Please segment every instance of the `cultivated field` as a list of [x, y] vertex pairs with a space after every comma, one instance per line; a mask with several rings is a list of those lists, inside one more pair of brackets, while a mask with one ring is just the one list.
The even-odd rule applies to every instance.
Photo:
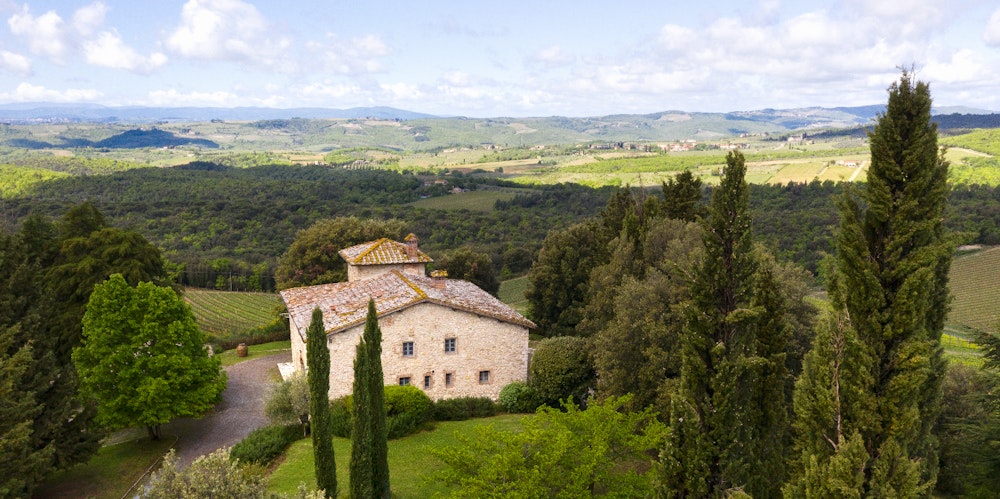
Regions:
[[183, 295], [184, 300], [191, 306], [199, 327], [208, 334], [222, 336], [249, 331], [273, 323], [277, 314], [276, 307], [281, 303], [278, 294], [219, 291], [191, 288], [186, 288]]
[[950, 286], [954, 299], [948, 321], [952, 324], [995, 333], [1000, 332], [1000, 247], [993, 247], [982, 251], [958, 257], [953, 262], [950, 275]]

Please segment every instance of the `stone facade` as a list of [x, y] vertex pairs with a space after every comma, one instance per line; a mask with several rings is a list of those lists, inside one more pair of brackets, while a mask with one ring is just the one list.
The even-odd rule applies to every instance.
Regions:
[[[502, 387], [513, 381], [526, 381], [528, 366], [528, 331], [525, 327], [430, 303], [423, 303], [379, 319], [383, 337], [381, 357], [385, 384], [400, 384], [400, 378], [409, 378], [409, 383], [424, 390], [431, 399], [486, 396], [496, 400]], [[330, 383], [330, 398], [351, 394], [355, 351], [364, 329], [364, 323], [328, 336], [331, 360]], [[292, 338], [293, 359], [300, 370], [306, 363], [304, 329], [299, 335], [293, 325]], [[445, 339], [454, 339], [455, 352], [445, 352]], [[412, 342], [412, 355], [403, 355], [403, 342]], [[488, 372], [488, 380], [480, 381], [480, 372]]]
[[[430, 398], [487, 397], [496, 400], [502, 387], [511, 381], [526, 381], [529, 361], [528, 332], [534, 325], [515, 311], [473, 284], [464, 281], [425, 277], [424, 262], [415, 263], [416, 258], [431, 260], [416, 249], [416, 238], [407, 238], [408, 246], [392, 241], [379, 241], [341, 251], [348, 263], [349, 282], [282, 290], [282, 297], [289, 309], [293, 363], [296, 370], [304, 370], [307, 363], [305, 337], [314, 307], [322, 310], [331, 360], [330, 397], [335, 398], [352, 393], [354, 354], [364, 329], [368, 300], [374, 298], [382, 334], [382, 361], [385, 384], [410, 384], [424, 390]], [[359, 255], [372, 255], [371, 248], [384, 252], [399, 250], [397, 258], [380, 256], [378, 262], [361, 264]]]

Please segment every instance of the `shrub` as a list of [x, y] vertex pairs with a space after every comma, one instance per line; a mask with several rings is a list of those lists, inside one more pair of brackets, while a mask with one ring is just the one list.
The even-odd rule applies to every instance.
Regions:
[[254, 430], [249, 435], [232, 447], [230, 454], [230, 459], [242, 462], [263, 465], [269, 464], [278, 456], [293, 442], [303, 437], [301, 427], [298, 423], [288, 425], [273, 425]]
[[506, 411], [510, 413], [533, 413], [540, 404], [537, 401], [537, 397], [531, 386], [526, 383], [519, 381], [515, 381], [502, 388], [499, 395], [499, 405]]
[[[386, 425], [388, 439], [394, 439], [413, 434], [426, 425], [432, 419], [434, 404], [421, 389], [413, 386], [406, 386], [386, 385], [384, 389], [387, 418]], [[353, 411], [353, 397], [349, 395], [330, 401], [333, 435], [344, 438], [349, 438], [351, 434]]]
[[583, 406], [595, 379], [594, 370], [588, 353], [587, 342], [584, 338], [564, 336], [545, 339], [538, 344], [532, 357], [530, 368], [529, 384], [538, 397], [539, 402], [555, 407], [560, 407], [559, 401], [571, 397]]
[[495, 415], [497, 411], [496, 404], [490, 399], [486, 397], [461, 397], [463, 398], [444, 399], [437, 401], [434, 405], [434, 419], [438, 421], [451, 421], [466, 420], [472, 418], [487, 417]]
[[174, 450], [170, 450], [164, 458], [163, 466], [151, 477], [148, 486], [139, 488], [138, 497], [146, 499], [161, 499], [185, 497], [264, 497], [266, 492], [264, 472], [260, 467], [235, 462], [227, 448], [219, 449], [208, 455], [199, 457], [189, 466], [182, 469], [179, 465]]
[[347, 395], [330, 401], [330, 411], [332, 430], [334, 436], [345, 438], [350, 438], [352, 431], [353, 399], [351, 395]]

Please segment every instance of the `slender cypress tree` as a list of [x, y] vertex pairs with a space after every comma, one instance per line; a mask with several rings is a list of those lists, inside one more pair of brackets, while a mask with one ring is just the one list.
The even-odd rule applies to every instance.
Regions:
[[310, 415], [315, 471], [317, 486], [325, 492], [327, 498], [337, 497], [337, 481], [334, 450], [332, 444], [332, 421], [329, 404], [329, 381], [330, 359], [322, 311], [317, 307], [313, 311], [310, 325], [307, 330], [307, 350], [308, 382], [310, 389]]
[[784, 355], [788, 333], [783, 317], [783, 305], [770, 271], [757, 262], [752, 242], [744, 157], [739, 152], [730, 152], [721, 184], [713, 193], [703, 238], [705, 254], [691, 287], [692, 299], [687, 305], [687, 322], [681, 338], [682, 357], [680, 389], [671, 402], [671, 437], [661, 456], [663, 470], [661, 494], [671, 497], [717, 497], [737, 489], [743, 489], [755, 496], [769, 497], [774, 495], [780, 482], [786, 442], [784, 435], [789, 407], [785, 388], [787, 384]]
[[389, 473], [387, 458], [387, 433], [383, 375], [381, 360], [381, 334], [374, 301], [370, 299], [364, 333], [357, 347], [354, 365], [353, 399], [354, 415], [352, 431], [352, 452], [350, 465], [351, 487], [351, 495], [355, 498], [390, 498]]
[[[947, 304], [947, 279], [953, 244], [942, 224], [948, 195], [947, 164], [937, 146], [936, 126], [930, 121], [931, 101], [928, 86], [904, 71], [899, 82], [890, 85], [888, 106], [870, 135], [872, 162], [868, 172], [867, 188], [859, 194], [849, 190], [839, 202], [841, 222], [836, 241], [837, 251], [836, 267], [830, 290], [836, 306], [841, 310], [842, 324], [852, 330], [843, 336], [866, 375], [854, 380], [839, 378], [844, 424], [856, 430], [865, 450], [860, 496], [909, 497], [928, 494], [937, 477], [937, 443], [930, 431], [939, 411], [941, 384], [945, 368], [940, 341]], [[823, 427], [823, 412], [798, 399], [817, 392], [817, 385], [830, 383], [832, 372], [826, 378], [801, 379], [796, 394], [797, 427], [815, 429], [799, 433], [797, 446], [803, 451], [801, 462], [808, 478], [808, 463], [830, 475], [841, 448], [810, 445], [817, 440], [816, 429]], [[812, 356], [816, 364], [829, 363], [833, 350], [816, 339]], [[850, 396], [869, 399], [869, 407]]]

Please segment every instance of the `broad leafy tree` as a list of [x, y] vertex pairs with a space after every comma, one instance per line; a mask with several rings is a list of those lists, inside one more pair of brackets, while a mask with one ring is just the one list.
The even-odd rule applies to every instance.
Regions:
[[538, 343], [532, 356], [529, 371], [529, 384], [541, 403], [557, 408], [561, 401], [571, 398], [578, 404], [585, 404], [594, 383], [594, 372], [586, 338], [576, 337], [556, 337], [545, 339]]
[[661, 493], [669, 497], [715, 497], [737, 490], [744, 490], [754, 496], [767, 497], [776, 495], [782, 479], [790, 398], [786, 392], [788, 387], [785, 357], [788, 329], [785, 323], [783, 300], [767, 267], [761, 267], [755, 255], [751, 236], [745, 161], [739, 152], [731, 152], [721, 182], [713, 194], [703, 233], [704, 256], [697, 268], [691, 286], [691, 299], [685, 306], [687, 316], [681, 340], [681, 372], [678, 392], [672, 397], [670, 418], [671, 436], [661, 455], [662, 469]]
[[471, 282], [492, 295], [496, 296], [500, 286], [499, 278], [494, 270], [493, 263], [489, 255], [485, 253], [477, 252], [468, 245], [448, 253], [444, 257], [437, 260], [436, 268], [446, 270], [450, 278], [465, 280]]
[[330, 356], [327, 344], [327, 337], [322, 312], [318, 307], [312, 311], [311, 323], [307, 329], [306, 336], [309, 395], [309, 410], [314, 459], [314, 472], [318, 487], [326, 491], [327, 497], [334, 498], [338, 493], [334, 450], [332, 444], [333, 431], [329, 400], [329, 388]]
[[539, 331], [546, 336], [559, 336], [574, 335], [576, 326], [583, 318], [583, 311], [586, 304], [590, 271], [596, 266], [606, 262], [607, 241], [602, 238], [602, 228], [593, 221], [575, 225], [565, 230], [553, 232], [546, 238], [537, 260], [528, 274], [531, 287], [526, 294], [529, 316], [539, 327]]
[[120, 274], [115, 274], [105, 282], [96, 286], [89, 300], [83, 322], [83, 344], [73, 351], [73, 359], [80, 376], [81, 393], [97, 401], [97, 420], [110, 429], [139, 425], [145, 426], [152, 438], [160, 438], [160, 426], [177, 417], [199, 416], [212, 408], [220, 399], [226, 384], [226, 377], [220, 366], [218, 358], [209, 357], [205, 348], [206, 338], [197, 326], [192, 311], [172, 289], [144, 282], [132, 288]]
[[[836, 240], [837, 252], [835, 273], [830, 286], [846, 351], [858, 353], [852, 362], [866, 374], [855, 379], [837, 378], [840, 388], [840, 405], [817, 406], [807, 394], [823, 392], [833, 382], [836, 371], [821, 373], [818, 379], [804, 376], [797, 391], [797, 426], [813, 429], [799, 434], [798, 445], [803, 451], [798, 475], [807, 483], [811, 472], [833, 474], [842, 452], [843, 436], [859, 439], [865, 452], [860, 455], [863, 473], [856, 490], [859, 495], [881, 497], [893, 496], [908, 497], [927, 494], [935, 483], [938, 465], [937, 442], [931, 431], [940, 409], [941, 385], [945, 371], [940, 340], [947, 308], [947, 278], [953, 246], [942, 224], [949, 188], [947, 182], [948, 166], [937, 146], [936, 126], [930, 121], [931, 101], [928, 86], [904, 72], [899, 82], [890, 85], [888, 105], [870, 136], [872, 158], [866, 189], [858, 193], [849, 190], [839, 203], [841, 221]], [[836, 363], [837, 349], [816, 341], [813, 356], [817, 365]], [[839, 406], [842, 422], [839, 433], [832, 433], [829, 423]], [[826, 446], [815, 444], [822, 437], [834, 442]], [[856, 433], [845, 433], [844, 428], [853, 428]]]
[[365, 219], [354, 217], [338, 217], [318, 221], [308, 228], [300, 231], [286, 252], [279, 260], [275, 275], [278, 289], [345, 281], [347, 276], [346, 264], [338, 252], [342, 249], [358, 244], [383, 238], [398, 238], [403, 231], [403, 222], [393, 219], [387, 220]]
[[265, 405], [265, 413], [270, 419], [273, 424], [291, 424], [296, 423], [302, 425], [303, 436], [309, 436], [309, 403], [310, 397], [307, 376], [301, 371], [296, 371], [290, 378], [275, 385]]
[[381, 332], [378, 322], [374, 301], [370, 299], [364, 332], [356, 350], [354, 365], [353, 400], [354, 416], [352, 421], [350, 475], [351, 497], [390, 498], [389, 471], [387, 457], [387, 433], [383, 375], [381, 363]]

